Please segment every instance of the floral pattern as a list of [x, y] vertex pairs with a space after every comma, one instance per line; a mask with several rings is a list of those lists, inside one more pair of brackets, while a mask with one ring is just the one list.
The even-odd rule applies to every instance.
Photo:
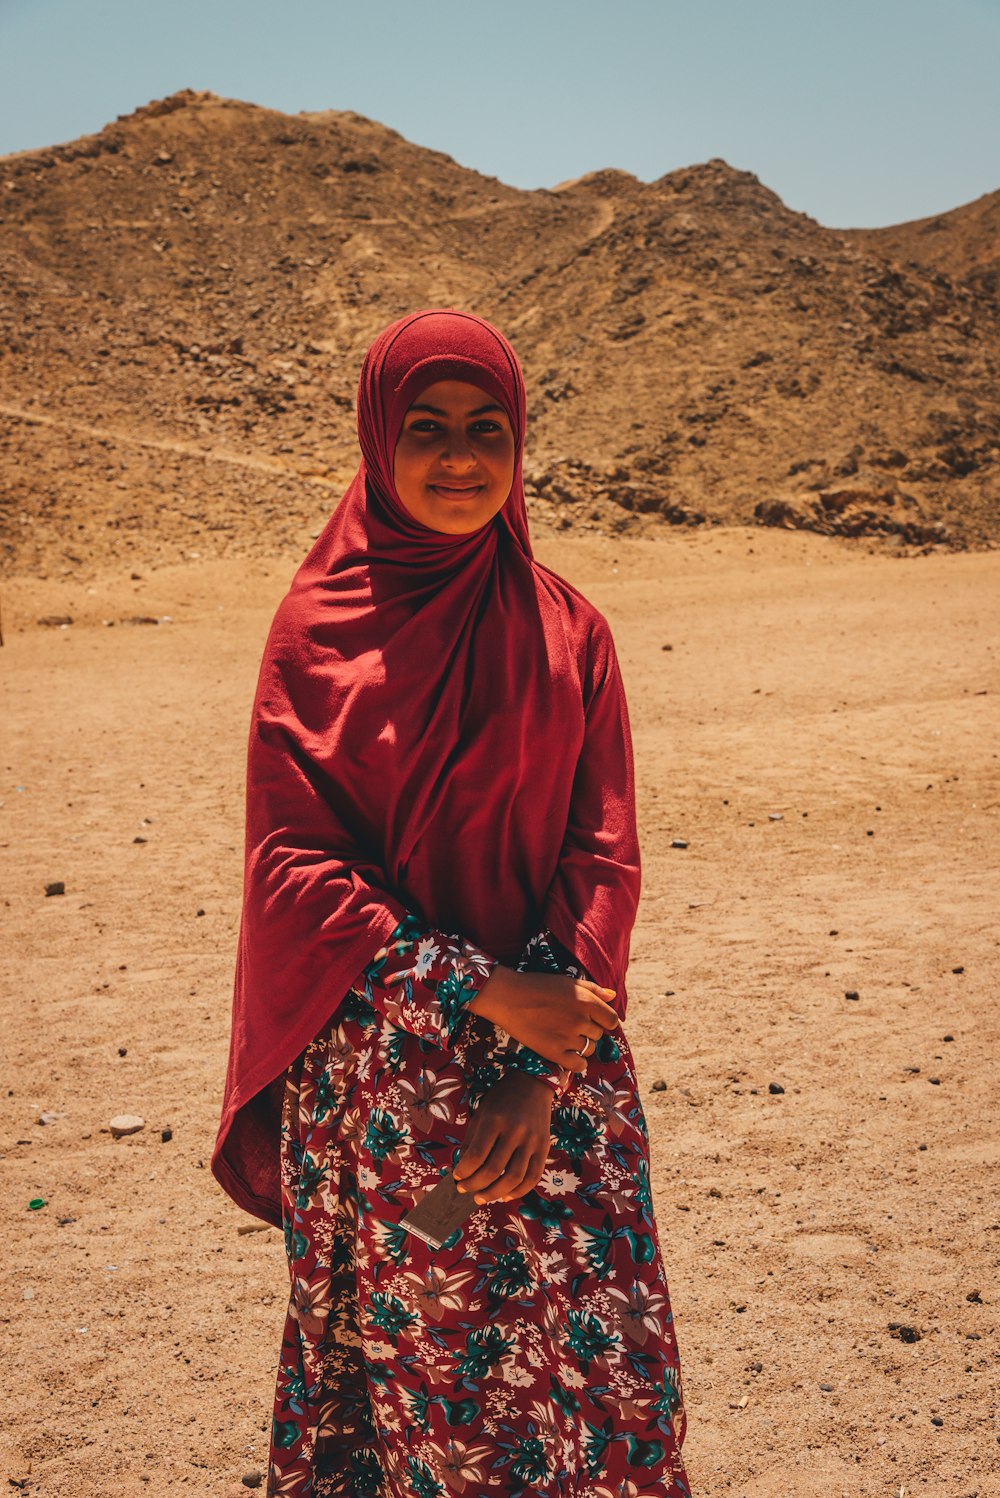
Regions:
[[[292, 1287], [275, 1396], [268, 1493], [293, 1498], [456, 1498], [690, 1498], [680, 1451], [684, 1428], [677, 1349], [649, 1187], [648, 1137], [628, 1043], [621, 1029], [602, 1037], [584, 1075], [562, 1073], [466, 1008], [493, 967], [486, 955], [407, 918], [286, 1077], [281, 1145], [283, 1216]], [[552, 1145], [545, 1173], [532, 1191], [515, 1201], [480, 1205], [438, 1252], [405, 1230], [399, 1221], [458, 1158], [471, 1113], [505, 1070], [514, 1067], [543, 1076], [553, 1086]], [[519, 967], [578, 974], [570, 956], [546, 932], [529, 943]]]

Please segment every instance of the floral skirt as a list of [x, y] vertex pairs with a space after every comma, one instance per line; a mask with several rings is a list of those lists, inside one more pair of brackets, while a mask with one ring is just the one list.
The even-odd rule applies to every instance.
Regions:
[[650, 1191], [648, 1139], [630, 1051], [621, 1029], [602, 1038], [585, 1075], [554, 1106], [546, 1174], [526, 1197], [479, 1206], [437, 1252], [400, 1226], [400, 1220], [458, 1158], [470, 1113], [501, 1072], [495, 1061], [512, 1040], [471, 1012], [453, 1050], [394, 1027], [352, 989], [326, 1027], [287, 1073], [281, 1139], [283, 1216], [292, 1287], [277, 1380], [268, 1493], [299, 1498], [538, 1498], [688, 1498], [680, 1450], [684, 1429], [677, 1350]]

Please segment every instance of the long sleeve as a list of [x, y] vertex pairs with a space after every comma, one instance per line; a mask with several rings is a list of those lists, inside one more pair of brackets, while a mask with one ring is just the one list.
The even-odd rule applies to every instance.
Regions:
[[429, 928], [417, 917], [407, 913], [387, 942], [375, 955], [354, 985], [354, 990], [394, 1024], [413, 1035], [446, 1048], [453, 1048], [461, 1033], [468, 1004], [482, 988], [497, 962], [465, 939]]
[[576, 963], [584, 965], [598, 983], [616, 989], [615, 1009], [624, 1020], [627, 1002], [624, 981], [640, 886], [640, 862], [635, 812], [633, 760], [626, 700], [610, 630], [602, 619], [590, 635], [585, 686], [585, 736], [574, 774], [569, 814], [557, 868], [541, 914], [546, 928], [557, 937]]

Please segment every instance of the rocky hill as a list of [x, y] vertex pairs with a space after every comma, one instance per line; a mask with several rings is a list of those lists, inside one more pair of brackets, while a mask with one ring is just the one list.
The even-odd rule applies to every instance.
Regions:
[[529, 488], [534, 507], [559, 525], [752, 522], [890, 537], [899, 545], [992, 546], [1000, 536], [1000, 313], [989, 267], [986, 211], [943, 215], [944, 230], [831, 231], [788, 209], [755, 178], [716, 160], [644, 184], [624, 173], [603, 170], [553, 190], [516, 191], [353, 113], [287, 114], [187, 91], [137, 110], [91, 138], [0, 160], [0, 563], [9, 571], [69, 571], [132, 558], [153, 564], [183, 557], [301, 545], [325, 515], [355, 464], [353, 398], [360, 358], [371, 337], [389, 320], [420, 305], [459, 305], [489, 316], [508, 333], [524, 361], [530, 400]]

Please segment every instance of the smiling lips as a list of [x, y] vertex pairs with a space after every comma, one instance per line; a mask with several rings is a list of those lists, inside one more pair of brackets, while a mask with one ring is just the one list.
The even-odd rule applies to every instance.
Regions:
[[434, 484], [429, 486], [435, 494], [442, 498], [459, 500], [472, 498], [482, 491], [483, 484], [474, 484], [456, 485]]

